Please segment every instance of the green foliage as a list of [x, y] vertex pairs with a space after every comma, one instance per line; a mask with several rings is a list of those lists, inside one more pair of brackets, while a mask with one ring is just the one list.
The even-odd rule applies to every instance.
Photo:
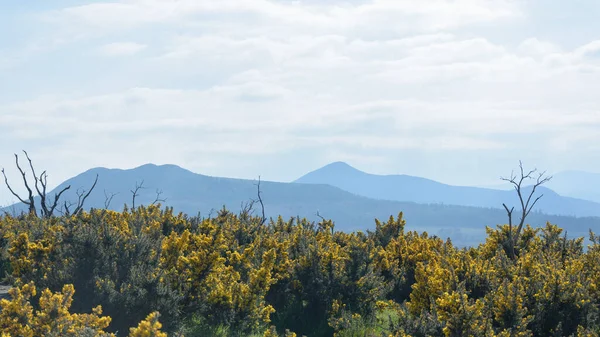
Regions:
[[[68, 284], [69, 311], [84, 314], [101, 305], [103, 315], [110, 318], [110, 326], [101, 330], [119, 335], [131, 331], [141, 335], [149, 331], [159, 336], [161, 328], [175, 336], [369, 336], [597, 336], [600, 326], [600, 239], [592, 232], [587, 250], [582, 238], [568, 239], [560, 228], [550, 224], [538, 229], [525, 226], [515, 246], [516, 256], [509, 259], [506, 243], [510, 235], [508, 225], [488, 229], [488, 240], [476, 247], [458, 249], [449, 241], [405, 229], [402, 213], [383, 222], [376, 221], [374, 231], [348, 233], [335, 231], [332, 221], [310, 222], [304, 219], [277, 219], [266, 222], [246, 211], [236, 215], [224, 209], [211, 219], [190, 218], [156, 206], [120, 211], [94, 210], [73, 216], [39, 219], [30, 215], [0, 218], [0, 265], [8, 281], [19, 287], [28, 284], [60, 294]], [[80, 324], [81, 332], [92, 328]]]

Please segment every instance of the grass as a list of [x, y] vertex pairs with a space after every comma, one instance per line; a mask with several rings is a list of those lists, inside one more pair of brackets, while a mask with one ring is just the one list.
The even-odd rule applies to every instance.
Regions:
[[[387, 309], [378, 312], [374, 319], [368, 320], [363, 318], [353, 319], [350, 327], [336, 334], [337, 337], [386, 337], [390, 335], [391, 331], [391, 326], [397, 325], [399, 320], [398, 311]], [[184, 326], [179, 333], [187, 337], [204, 337], [208, 336], [215, 337], [262, 337], [264, 333], [258, 332], [247, 334], [243, 334], [233, 331], [228, 326], [211, 326], [206, 323], [205, 319], [199, 316], [194, 316], [185, 322]]]
[[375, 318], [369, 321], [368, 321], [363, 318], [353, 320], [350, 327], [337, 333], [336, 336], [341, 337], [386, 337], [390, 335], [391, 331], [390, 327], [397, 324], [399, 320], [399, 316], [396, 310], [385, 309], [377, 313]]
[[230, 327], [222, 325], [218, 326], [213, 326], [209, 325], [203, 317], [196, 315], [191, 316], [184, 324], [182, 329], [177, 333], [186, 337], [205, 337], [209, 336], [214, 337], [262, 337], [263, 333], [242, 334], [238, 332], [232, 331]]

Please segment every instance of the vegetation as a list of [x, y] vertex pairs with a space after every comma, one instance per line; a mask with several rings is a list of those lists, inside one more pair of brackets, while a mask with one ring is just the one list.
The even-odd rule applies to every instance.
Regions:
[[[534, 170], [526, 173], [520, 164], [520, 178], [514, 175], [506, 180], [513, 183], [521, 204], [520, 219], [515, 227], [512, 222], [513, 209], [505, 205], [509, 224], [487, 229], [487, 240], [476, 247], [458, 248], [449, 241], [423, 233], [406, 231], [402, 212], [384, 223], [376, 219], [374, 231], [349, 233], [335, 230], [333, 221], [323, 218], [317, 223], [298, 218], [267, 220], [258, 184], [258, 199], [246, 205], [238, 215], [223, 209], [213, 218], [190, 217], [154, 203], [117, 212], [105, 209], [84, 210], [83, 205], [89, 192], [80, 192], [77, 204], [63, 203], [61, 216], [54, 216], [62, 190], [47, 204], [45, 171], [37, 177], [27, 153], [34, 179], [31, 186], [14, 156], [29, 196], [23, 199], [10, 189], [30, 210], [19, 216], [7, 214], [0, 217], [0, 277], [13, 286], [7, 299], [0, 300], [0, 329], [2, 337], [65, 336], [172, 336], [378, 336], [600, 336], [600, 238], [590, 231], [590, 244], [584, 248], [584, 238], [570, 239], [558, 226], [551, 224], [535, 229], [525, 224], [527, 216], [539, 198], [532, 199], [536, 187], [549, 180], [542, 173], [533, 179]], [[522, 183], [530, 178], [537, 181], [529, 195], [522, 193]], [[255, 202], [261, 205], [260, 216], [252, 215]], [[132, 193], [134, 206], [139, 184]], [[38, 192], [38, 208], [32, 187]]]
[[179, 336], [332, 336], [597, 336], [600, 328], [600, 239], [590, 232], [591, 245], [584, 247], [582, 238], [568, 239], [559, 227], [550, 224], [537, 230], [525, 225], [515, 245], [506, 244], [517, 236], [507, 225], [489, 229], [486, 241], [477, 247], [457, 248], [451, 242], [422, 233], [405, 231], [402, 214], [385, 222], [376, 221], [375, 231], [347, 233], [335, 231], [331, 220], [312, 223], [302, 219], [280, 219], [264, 222], [263, 216], [252, 216], [250, 208], [236, 215], [224, 209], [214, 218], [193, 218], [156, 205], [117, 212], [97, 209], [61, 217], [3, 216], [0, 221], [1, 247], [1, 274], [14, 285], [10, 299], [1, 301], [0, 329], [7, 336], [126, 336]]

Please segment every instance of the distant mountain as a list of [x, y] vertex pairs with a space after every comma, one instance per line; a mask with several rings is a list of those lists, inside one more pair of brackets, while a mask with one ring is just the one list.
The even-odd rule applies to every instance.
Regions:
[[[335, 162], [307, 174], [295, 181], [296, 183], [313, 184], [328, 184], [358, 195], [375, 199], [423, 203], [434, 203], [481, 207], [502, 208], [502, 203], [517, 206], [518, 200], [513, 189], [500, 190], [476, 187], [454, 186], [419, 177], [404, 175], [375, 175], [360, 171], [343, 162]], [[542, 185], [536, 192], [543, 193], [544, 197], [537, 203], [535, 209], [548, 214], [582, 216], [600, 216], [600, 203], [569, 197], [562, 196]], [[527, 187], [524, 191], [528, 194], [531, 187]]]
[[[336, 187], [320, 184], [281, 183], [262, 181], [260, 185], [267, 217], [282, 216], [287, 219], [298, 216], [318, 221], [317, 210], [323, 217], [335, 220], [337, 229], [348, 231], [374, 228], [374, 219], [387, 220], [391, 214], [396, 216], [400, 211], [404, 212], [408, 229], [426, 230], [431, 234], [451, 238], [458, 245], [473, 245], [479, 243], [485, 235], [485, 227], [507, 222], [504, 210], [448, 205], [433, 205], [373, 199], [353, 194]], [[173, 165], [158, 166], [150, 164], [127, 170], [99, 168], [89, 170], [60, 184], [50, 195], [68, 185], [73, 186], [64, 195], [64, 200], [78, 200], [75, 193], [78, 188], [89, 188], [95, 176], [99, 176], [98, 184], [86, 203], [87, 208], [104, 208], [105, 196], [116, 193], [109, 208], [122, 211], [124, 205], [132, 204], [132, 191], [137, 183], [145, 182], [136, 200], [137, 204], [149, 204], [155, 199], [157, 188], [163, 191], [161, 198], [168, 199], [162, 204], [192, 215], [208, 216], [212, 209], [214, 214], [225, 205], [231, 211], [239, 212], [242, 203], [256, 197], [258, 181], [213, 177], [197, 174]], [[574, 235], [586, 235], [589, 228], [599, 228], [600, 218], [580, 218], [545, 215], [537, 212], [531, 214], [529, 223], [540, 227], [547, 221], [558, 224]], [[6, 208], [7, 211], [25, 209], [22, 204]]]
[[600, 203], [600, 174], [580, 171], [564, 171], [554, 175], [551, 181], [547, 183], [547, 186], [562, 195], [577, 198], [585, 199]]
[[[545, 184], [544, 186], [563, 196], [587, 200], [600, 203], [600, 173], [594, 173], [582, 171], [565, 171], [554, 174], [552, 180]], [[480, 187], [503, 190], [508, 190], [512, 189], [511, 185], [506, 183], [497, 183], [497, 184], [485, 186], [478, 186]]]

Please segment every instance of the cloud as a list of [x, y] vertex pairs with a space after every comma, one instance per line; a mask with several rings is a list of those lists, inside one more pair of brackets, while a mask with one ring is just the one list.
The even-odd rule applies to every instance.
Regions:
[[576, 56], [584, 58], [584, 57], [594, 59], [597, 61], [600, 61], [600, 40], [597, 40], [590, 42], [578, 48], [573, 52]]
[[[220, 66], [244, 69], [203, 89], [162, 89], [143, 87], [101, 95], [85, 95], [79, 98], [58, 97], [15, 103], [0, 108], [4, 113], [0, 118], [3, 124], [14, 126], [13, 136], [24, 139], [51, 137], [76, 137], [87, 143], [103, 135], [140, 137], [157, 132], [174, 134], [202, 132], [222, 141], [220, 146], [210, 145], [225, 152], [245, 153], [249, 147], [263, 151], [290, 151], [303, 144], [364, 146], [383, 149], [501, 149], [512, 145], [497, 134], [557, 133], [566, 136], [571, 128], [598, 124], [597, 105], [593, 99], [583, 100], [574, 105], [567, 92], [557, 95], [565, 87], [560, 78], [574, 75], [573, 64], [585, 62], [572, 56], [593, 48], [582, 46], [570, 52], [552, 53], [570, 59], [568, 64], [549, 65], [510, 51], [483, 38], [462, 39], [450, 34], [433, 34], [381, 41], [371, 41], [333, 36], [311, 38], [301, 36], [280, 40], [263, 37], [251, 39], [189, 37], [177, 40], [155, 62], [169, 62], [172, 57], [193, 72], [195, 63], [201, 66], [220, 60]], [[364, 125], [390, 128], [387, 138], [375, 137]], [[545, 86], [539, 90], [521, 92], [523, 81]], [[282, 137], [277, 146], [266, 146], [269, 134]], [[419, 89], [414, 85], [435, 86], [438, 96]], [[566, 115], [559, 107], [570, 103], [571, 113]], [[592, 92], [589, 88], [575, 94], [577, 98]], [[210, 50], [218, 50], [221, 54], [216, 56]], [[408, 99], [397, 99], [399, 93]], [[458, 91], [455, 83], [463, 83]]]
[[[521, 156], [565, 166], [588, 157], [600, 139], [598, 133], [600, 104], [595, 88], [600, 87], [598, 41], [562, 44], [554, 26], [526, 29], [541, 13], [531, 11], [527, 0], [354, 0], [348, 1], [210, 0], [117, 0], [55, 9], [34, 15], [43, 18], [23, 45], [43, 46], [23, 53], [16, 49], [1, 53], [0, 75], [22, 85], [6, 85], [0, 105], [0, 142], [39, 148], [40, 160], [63, 163], [76, 158], [80, 161], [72, 166], [57, 165], [53, 168], [65, 175], [94, 166], [128, 167], [149, 162], [174, 163], [220, 175], [247, 176], [267, 170], [284, 181], [294, 178], [286, 173], [307, 170], [327, 160], [347, 160], [377, 164], [378, 170], [407, 171], [442, 174], [443, 170], [484, 158], [487, 162], [478, 164], [486, 180]], [[465, 169], [450, 169], [444, 176], [478, 177]], [[9, 158], [13, 148], [0, 149], [0, 158]], [[28, 83], [41, 83], [35, 92]], [[11, 66], [16, 57], [23, 67]]]
[[538, 57], [542, 57], [546, 56], [550, 54], [560, 53], [562, 48], [552, 43], [544, 41], [541, 41], [536, 38], [529, 38], [518, 44], [517, 51], [522, 54], [527, 56]]
[[[64, 26], [78, 27], [96, 32], [112, 33], [122, 30], [130, 30], [149, 25], [187, 24], [192, 25], [201, 23], [205, 26], [222, 25], [227, 17], [237, 19], [232, 23], [227, 21], [226, 26], [245, 26], [248, 31], [274, 34], [279, 32], [300, 31], [318, 31], [332, 33], [344, 31], [367, 35], [416, 31], [435, 31], [463, 26], [473, 23], [519, 17], [523, 15], [518, 2], [506, 0], [432, 0], [428, 1], [390, 0], [361, 1], [353, 3], [341, 2], [308, 3], [266, 0], [182, 0], [171, 2], [156, 0], [126, 0], [107, 3], [95, 3], [66, 8], [54, 11], [46, 16], [48, 21], [59, 23]], [[265, 26], [278, 26], [278, 30], [267, 30]], [[260, 28], [252, 28], [248, 23], [257, 24]]]
[[103, 55], [110, 56], [127, 56], [136, 54], [145, 49], [147, 46], [143, 44], [132, 42], [116, 42], [112, 43], [106, 44], [100, 47], [100, 51]]

